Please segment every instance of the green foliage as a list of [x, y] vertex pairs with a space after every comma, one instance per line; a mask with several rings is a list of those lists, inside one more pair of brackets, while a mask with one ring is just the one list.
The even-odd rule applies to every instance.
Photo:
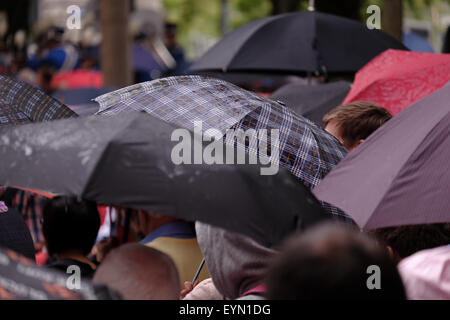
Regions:
[[233, 29], [237, 28], [249, 22], [269, 16], [272, 9], [271, 0], [231, 0], [231, 10], [232, 8], [231, 17], [231, 24]]
[[179, 27], [180, 37], [182, 37], [189, 33], [193, 29], [201, 30], [202, 32], [211, 36], [219, 36], [220, 31], [219, 29], [220, 1], [218, 0], [209, 1], [187, 0], [163, 0], [163, 5], [167, 12], [167, 17], [169, 21], [177, 23]]
[[193, 41], [200, 38], [205, 39], [212, 39], [211, 41], [217, 40], [221, 37], [220, 26], [220, 0], [204, 0], [200, 1], [196, 0], [163, 0], [163, 5], [167, 14], [167, 20], [178, 25], [178, 41], [186, 50], [188, 58], [193, 59], [198, 55], [196, 45]]
[[[220, 27], [221, 9], [221, 0], [163, 0], [163, 5], [167, 13], [168, 20], [178, 24], [179, 28], [178, 36], [180, 44], [187, 49], [188, 56], [192, 58], [197, 54], [193, 40], [203, 37], [209, 41], [218, 40], [222, 36]], [[272, 8], [270, 0], [228, 0], [229, 4], [229, 16], [231, 28], [235, 29], [251, 21], [269, 16]]]
[[[202, 38], [208, 42], [213, 42], [218, 40], [222, 36], [220, 27], [221, 15], [221, 0], [163, 0], [163, 5], [167, 13], [168, 20], [177, 23], [179, 27], [179, 41], [183, 47], [187, 49], [188, 56], [192, 58], [199, 54], [194, 40]], [[229, 8], [229, 20], [231, 28], [235, 29], [249, 22], [271, 15], [280, 0], [228, 0]], [[354, 6], [349, 6], [349, 2], [344, 2], [333, 0], [316, 0], [316, 5], [323, 7], [325, 11], [335, 14], [350, 15], [364, 21], [368, 15], [366, 11], [368, 6], [374, 4], [383, 7], [383, 2], [388, 0], [353, 0]], [[450, 0], [404, 0], [404, 15], [411, 18], [430, 20], [430, 6], [433, 5], [438, 10], [444, 6], [450, 5]], [[308, 0], [283, 0], [287, 4], [286, 8], [304, 10], [308, 7]], [[355, 7], [357, 4], [359, 8], [359, 13]]]

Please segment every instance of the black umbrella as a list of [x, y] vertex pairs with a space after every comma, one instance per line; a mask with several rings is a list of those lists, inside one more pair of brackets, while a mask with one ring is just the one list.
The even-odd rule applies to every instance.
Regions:
[[33, 240], [31, 236], [30, 232], [22, 216], [13, 208], [9, 208], [7, 212], [0, 213], [0, 247], [4, 247], [12, 250], [19, 253], [24, 256], [34, 261], [35, 260], [35, 256]]
[[298, 12], [275, 16], [251, 22], [225, 36], [221, 41], [208, 51], [191, 67], [191, 71], [236, 71], [269, 72], [299, 74], [312, 73], [328, 74], [345, 73], [353, 73], [357, 71], [378, 54], [390, 48], [408, 50], [403, 44], [380, 30], [369, 30], [365, 24], [352, 20], [318, 12]]
[[0, 247], [0, 300], [112, 300], [116, 300], [121, 298], [114, 292], [110, 291], [107, 287], [94, 285], [87, 281], [80, 281], [80, 288], [69, 289], [67, 285], [67, 275], [66, 274], [36, 266], [33, 261], [29, 260], [13, 251], [5, 249]]
[[39, 122], [71, 117], [75, 117], [78, 115], [60, 102], [48, 95], [38, 88], [16, 79], [0, 75], [0, 125], [14, 125], [32, 122]]
[[273, 93], [270, 97], [271, 99], [283, 102], [287, 107], [291, 109], [296, 113], [305, 117], [315, 122], [316, 124], [321, 125], [323, 116], [329, 111], [341, 104], [350, 90], [351, 84], [345, 81], [339, 81], [330, 83], [314, 85], [309, 85], [301, 83], [293, 83], [282, 87]]
[[[282, 169], [276, 175], [260, 176], [260, 165], [230, 165], [184, 164], [176, 165], [172, 159], [172, 150], [179, 142], [171, 141], [171, 136], [176, 127], [144, 113], [130, 112], [119, 116], [105, 117], [90, 117], [57, 121], [44, 124], [31, 124], [0, 131], [0, 155], [6, 164], [0, 167], [0, 184], [11, 185], [47, 191], [55, 194], [76, 195], [102, 203], [140, 209], [177, 217], [187, 220], [198, 220], [250, 236], [267, 246], [277, 243], [288, 233], [328, 217], [310, 191], [294, 176]], [[194, 147], [199, 140], [191, 136]]]

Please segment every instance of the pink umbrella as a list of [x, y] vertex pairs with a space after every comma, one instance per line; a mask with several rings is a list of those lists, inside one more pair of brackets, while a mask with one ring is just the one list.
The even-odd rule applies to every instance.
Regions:
[[450, 54], [443, 54], [425, 53], [397, 50], [386, 50], [368, 63], [361, 70], [357, 72], [353, 86], [351, 90], [344, 101], [346, 103], [361, 100], [371, 101], [379, 104], [395, 115], [415, 102], [443, 87], [450, 79]]
[[51, 82], [52, 87], [58, 90], [68, 89], [87, 88], [103, 88], [103, 74], [99, 71], [78, 69], [78, 70], [63, 72], [55, 74]]

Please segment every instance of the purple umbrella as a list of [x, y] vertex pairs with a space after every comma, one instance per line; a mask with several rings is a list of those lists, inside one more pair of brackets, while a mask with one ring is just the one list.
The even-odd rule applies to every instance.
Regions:
[[447, 85], [401, 112], [379, 129], [335, 167], [319, 184], [313, 192], [319, 199], [330, 203], [345, 211], [363, 228], [370, 229], [393, 226], [450, 222], [450, 172], [449, 168], [450, 150], [450, 82]]

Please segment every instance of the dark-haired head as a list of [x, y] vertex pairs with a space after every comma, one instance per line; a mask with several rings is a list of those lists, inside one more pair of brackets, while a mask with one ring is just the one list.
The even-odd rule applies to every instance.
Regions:
[[100, 225], [100, 219], [96, 203], [91, 201], [81, 200], [75, 197], [56, 197], [48, 201], [43, 207], [43, 232], [46, 242], [47, 249], [50, 255], [58, 254], [70, 251], [80, 251], [83, 255], [87, 255], [91, 251], [96, 239]]
[[417, 252], [442, 246], [448, 245], [450, 242], [450, 223], [438, 223], [434, 224], [425, 224], [411, 225], [392, 227], [381, 228], [370, 231], [371, 234], [383, 245], [387, 247], [393, 259], [397, 262]]
[[267, 276], [268, 298], [273, 299], [293, 300], [312, 299], [406, 299], [403, 284], [395, 264], [384, 249], [375, 240], [355, 229], [339, 224], [325, 224], [310, 229], [304, 233], [290, 239], [271, 265]]

